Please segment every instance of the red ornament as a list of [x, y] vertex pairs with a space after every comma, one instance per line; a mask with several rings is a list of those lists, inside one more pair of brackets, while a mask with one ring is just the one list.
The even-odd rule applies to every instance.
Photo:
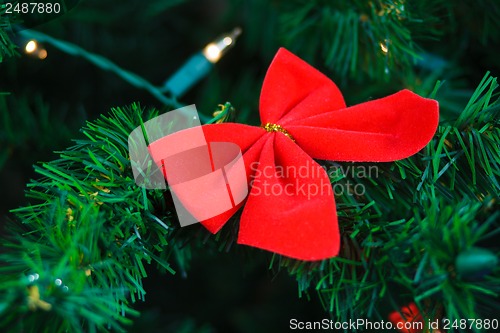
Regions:
[[403, 333], [418, 333], [423, 331], [423, 319], [415, 303], [411, 303], [407, 306], [402, 307], [400, 311], [394, 311], [389, 315], [389, 319], [397, 330]]
[[[218, 232], [231, 216], [244, 204], [239, 226], [238, 243], [256, 247], [301, 260], [319, 260], [337, 256], [340, 246], [340, 237], [334, 197], [327, 173], [313, 158], [336, 161], [373, 162], [387, 162], [406, 158], [418, 152], [432, 139], [438, 124], [438, 105], [436, 101], [423, 98], [407, 90], [401, 91], [388, 97], [349, 107], [345, 105], [342, 94], [334, 83], [321, 73], [282, 47], [275, 57], [264, 80], [260, 100], [261, 127], [232, 123], [206, 125], [202, 126], [206, 142], [234, 142], [241, 148], [250, 189], [247, 199], [229, 211], [201, 222], [212, 233]], [[186, 205], [189, 212], [197, 209]], [[182, 135], [182, 131], [172, 135]]]

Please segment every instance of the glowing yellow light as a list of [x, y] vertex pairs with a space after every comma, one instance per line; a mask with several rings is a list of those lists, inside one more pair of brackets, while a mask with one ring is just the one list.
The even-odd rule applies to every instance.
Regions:
[[380, 45], [379, 43], [381, 49], [383, 53], [388, 53], [388, 46], [381, 42]]
[[207, 45], [203, 51], [203, 53], [208, 60], [213, 63], [217, 62], [220, 59], [221, 55], [221, 49], [215, 44], [211, 43]]
[[209, 44], [203, 49], [202, 53], [207, 59], [209, 61], [213, 63], [217, 62], [234, 44], [237, 38], [241, 33], [241, 28], [237, 27], [232, 32], [228, 33]]
[[48, 55], [46, 50], [45, 49], [41, 49], [38, 54], [39, 59], [43, 59], [42, 60], [48, 57], [46, 56]]
[[37, 48], [38, 47], [36, 42], [32, 40], [26, 44], [25, 49], [26, 53], [33, 53]]

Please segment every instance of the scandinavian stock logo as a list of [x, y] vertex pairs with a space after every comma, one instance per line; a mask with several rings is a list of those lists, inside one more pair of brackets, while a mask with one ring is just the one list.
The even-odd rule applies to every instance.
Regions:
[[191, 105], [186, 107], [171, 111], [150, 120], [134, 129], [128, 137], [128, 145], [134, 178], [137, 185], [147, 189], [167, 189], [167, 184], [171, 190], [176, 212], [181, 226], [185, 226], [203, 221], [221, 214], [233, 208], [243, 201], [248, 193], [248, 185], [245, 168], [240, 147], [234, 143], [228, 142], [207, 142], [202, 128], [195, 105]]

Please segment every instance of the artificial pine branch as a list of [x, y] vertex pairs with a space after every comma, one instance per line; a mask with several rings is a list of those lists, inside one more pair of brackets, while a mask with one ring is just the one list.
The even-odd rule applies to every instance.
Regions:
[[67, 145], [73, 134], [84, 120], [85, 116], [81, 109], [70, 113], [67, 107], [63, 107], [57, 108], [46, 103], [39, 94], [2, 94], [0, 92], [0, 145], [5, 148], [0, 151], [0, 170], [2, 170], [8, 160], [13, 161], [12, 156], [29, 156], [23, 159], [19, 158], [16, 159], [17, 164], [27, 163], [29, 165], [35, 161], [40, 159], [40, 153], [48, 150], [52, 151], [56, 146], [61, 148]]
[[443, 8], [443, 1], [433, 1], [432, 6], [398, 0], [382, 1], [368, 1], [330, 2], [319, 0], [311, 1], [296, 0], [287, 2], [286, 8], [280, 16], [280, 21], [285, 44], [290, 46], [292, 50], [301, 50], [301, 56], [311, 61], [320, 55], [323, 63], [342, 77], [360, 78], [366, 74], [373, 79], [391, 77], [396, 67], [405, 71], [421, 57], [421, 50], [415, 39], [432, 39], [442, 34], [442, 30], [436, 28], [439, 13]]
[[6, 14], [6, 8], [0, 7], [0, 64], [5, 57], [11, 57], [17, 55], [17, 47], [11, 39], [10, 35], [12, 32], [12, 25], [19, 22], [16, 14]]
[[[486, 246], [498, 251], [494, 244], [488, 243], [498, 227], [498, 211], [500, 165], [498, 161], [500, 140], [498, 115], [499, 103], [496, 80], [486, 76], [464, 111], [468, 116], [443, 120], [435, 138], [422, 152], [408, 159], [393, 163], [376, 164], [378, 174], [370, 176], [343, 172], [331, 173], [332, 186], [349, 181], [365, 186], [366, 192], [360, 195], [342, 195], [337, 197], [343, 244], [340, 256], [320, 262], [303, 262], [273, 255], [269, 268], [278, 271], [286, 270], [297, 279], [300, 296], [316, 291], [326, 310], [337, 320], [368, 317], [374, 320], [387, 317], [387, 312], [407, 300], [415, 300], [424, 312], [443, 307], [448, 319], [489, 315], [483, 304], [498, 309], [500, 270], [494, 266], [481, 281], [470, 281], [456, 274], [455, 257], [472, 246]], [[155, 110], [146, 112], [136, 103], [129, 107], [113, 109], [110, 115], [88, 123], [82, 132], [86, 138], [77, 140], [76, 145], [60, 153], [59, 159], [35, 167], [42, 178], [31, 182], [27, 196], [35, 201], [32, 205], [15, 210], [18, 222], [6, 243], [9, 250], [1, 256], [0, 281], [0, 326], [31, 331], [44, 324], [47, 332], [120, 330], [128, 315], [135, 315], [130, 302], [144, 299], [143, 278], [147, 275], [143, 265], [154, 262], [162, 269], [174, 273], [170, 265], [175, 261], [181, 269], [187, 269], [190, 257], [200, 248], [212, 248], [200, 237], [193, 237], [200, 229], [181, 230], [176, 224], [173, 207], [167, 192], [158, 190], [147, 191], [135, 185], [128, 156], [127, 136], [132, 130], [158, 114]], [[234, 252], [230, 245], [235, 223], [223, 228], [223, 234], [212, 238], [221, 250]], [[255, 254], [261, 251], [248, 249]]]
[[[137, 125], [144, 110], [136, 103], [130, 107], [113, 109], [111, 117], [103, 117], [87, 125], [83, 132], [87, 139], [76, 141], [76, 145], [60, 153], [60, 159], [36, 166], [36, 171], [44, 178], [31, 182], [26, 196], [35, 200], [34, 204], [14, 211], [25, 230], [14, 235], [5, 246], [10, 250], [1, 256], [1, 281], [0, 314], [2, 326], [31, 331], [45, 322], [46, 332], [56, 332], [69, 330], [73, 332], [104, 330], [108, 328], [118, 329], [127, 321], [125, 315], [135, 313], [128, 304], [138, 299], [145, 300], [142, 280], [146, 275], [144, 264], [155, 262], [164, 270], [174, 273], [168, 260], [174, 249], [168, 239], [171, 233], [172, 207], [168, 207], [163, 193], [156, 191], [148, 192], [135, 185], [128, 157], [127, 135]], [[50, 310], [28, 306], [30, 297], [29, 290], [36, 287], [40, 292], [40, 300], [50, 305]], [[157, 113], [152, 111], [144, 114], [152, 117]], [[40, 313], [48, 311], [48, 316]]]

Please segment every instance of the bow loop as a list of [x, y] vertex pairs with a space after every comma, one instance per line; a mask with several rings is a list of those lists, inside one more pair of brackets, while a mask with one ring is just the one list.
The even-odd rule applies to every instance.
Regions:
[[260, 100], [260, 113], [262, 124], [269, 123], [283, 125], [291, 121], [296, 121], [325, 112], [331, 111], [345, 107], [344, 99], [336, 85], [324, 75], [293, 54], [283, 48], [280, 48], [270, 66], [263, 83]]
[[331, 184], [325, 170], [288, 138], [278, 133], [270, 134], [263, 147], [258, 162], [254, 162], [251, 167], [254, 172], [251, 178], [251, 190], [241, 217], [238, 243], [256, 247], [302, 260], [319, 260], [337, 255], [340, 247], [340, 235], [338, 229], [337, 219]]
[[289, 124], [287, 129], [297, 142], [310, 156], [320, 159], [340, 161], [373, 162], [387, 162], [406, 158], [418, 152], [431, 140], [437, 128], [439, 118], [438, 105], [435, 100], [422, 98], [408, 90], [404, 90], [387, 97], [360, 104], [347, 108], [317, 115], [304, 120], [298, 124]]

